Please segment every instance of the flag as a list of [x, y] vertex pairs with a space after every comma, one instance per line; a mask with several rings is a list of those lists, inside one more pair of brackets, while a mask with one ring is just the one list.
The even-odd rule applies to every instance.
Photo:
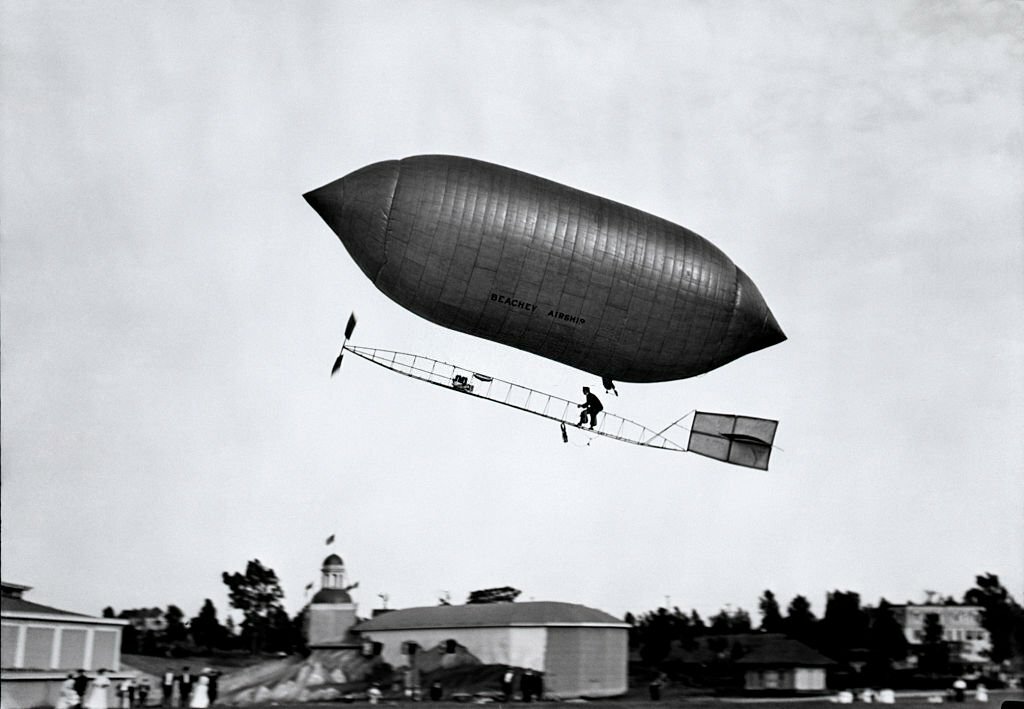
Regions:
[[326, 540], [326, 545], [329, 545], [333, 543], [335, 539], [335, 535], [331, 534]]

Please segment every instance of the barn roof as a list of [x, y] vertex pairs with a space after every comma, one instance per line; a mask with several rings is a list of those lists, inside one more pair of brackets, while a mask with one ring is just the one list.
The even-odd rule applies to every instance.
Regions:
[[14, 598], [5, 596], [0, 599], [0, 610], [6, 613], [26, 613], [69, 616], [85, 618], [89, 617], [81, 614], [51, 607], [25, 600], [21, 598]]
[[577, 604], [557, 602], [540, 601], [536, 602], [515, 602], [419, 607], [390, 611], [355, 626], [355, 631], [367, 631], [471, 627], [532, 626], [595, 625], [628, 628], [627, 624], [605, 612]]

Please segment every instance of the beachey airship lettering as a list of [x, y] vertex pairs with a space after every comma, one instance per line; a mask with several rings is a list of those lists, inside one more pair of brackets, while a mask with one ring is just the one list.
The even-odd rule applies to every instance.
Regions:
[[695, 376], [787, 339], [755, 285], [721, 250], [696, 233], [643, 211], [517, 170], [460, 156], [425, 155], [371, 164], [303, 196], [335, 232], [359, 267], [384, 294], [405, 308], [439, 325], [530, 352], [610, 380], [630, 382], [660, 382]]

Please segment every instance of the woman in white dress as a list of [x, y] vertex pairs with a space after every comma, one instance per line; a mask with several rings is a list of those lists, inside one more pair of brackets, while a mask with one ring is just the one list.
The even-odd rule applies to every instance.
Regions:
[[106, 675], [106, 670], [101, 668], [97, 671], [97, 675], [92, 681], [89, 688], [87, 698], [84, 704], [84, 709], [108, 709], [108, 689], [111, 683], [109, 678]]
[[191, 709], [206, 709], [210, 706], [208, 689], [209, 685], [209, 670], [204, 670], [199, 678], [191, 696], [189, 705]]
[[54, 709], [71, 709], [77, 705], [79, 701], [79, 697], [74, 687], [74, 675], [69, 673], [66, 679], [62, 683], [58, 700]]

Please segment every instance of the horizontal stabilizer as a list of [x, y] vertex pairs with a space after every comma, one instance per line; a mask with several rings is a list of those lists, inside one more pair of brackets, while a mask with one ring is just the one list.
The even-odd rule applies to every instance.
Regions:
[[752, 468], [767, 470], [778, 421], [744, 416], [696, 412], [694, 418], [687, 447], [688, 451], [709, 457], [721, 461]]

